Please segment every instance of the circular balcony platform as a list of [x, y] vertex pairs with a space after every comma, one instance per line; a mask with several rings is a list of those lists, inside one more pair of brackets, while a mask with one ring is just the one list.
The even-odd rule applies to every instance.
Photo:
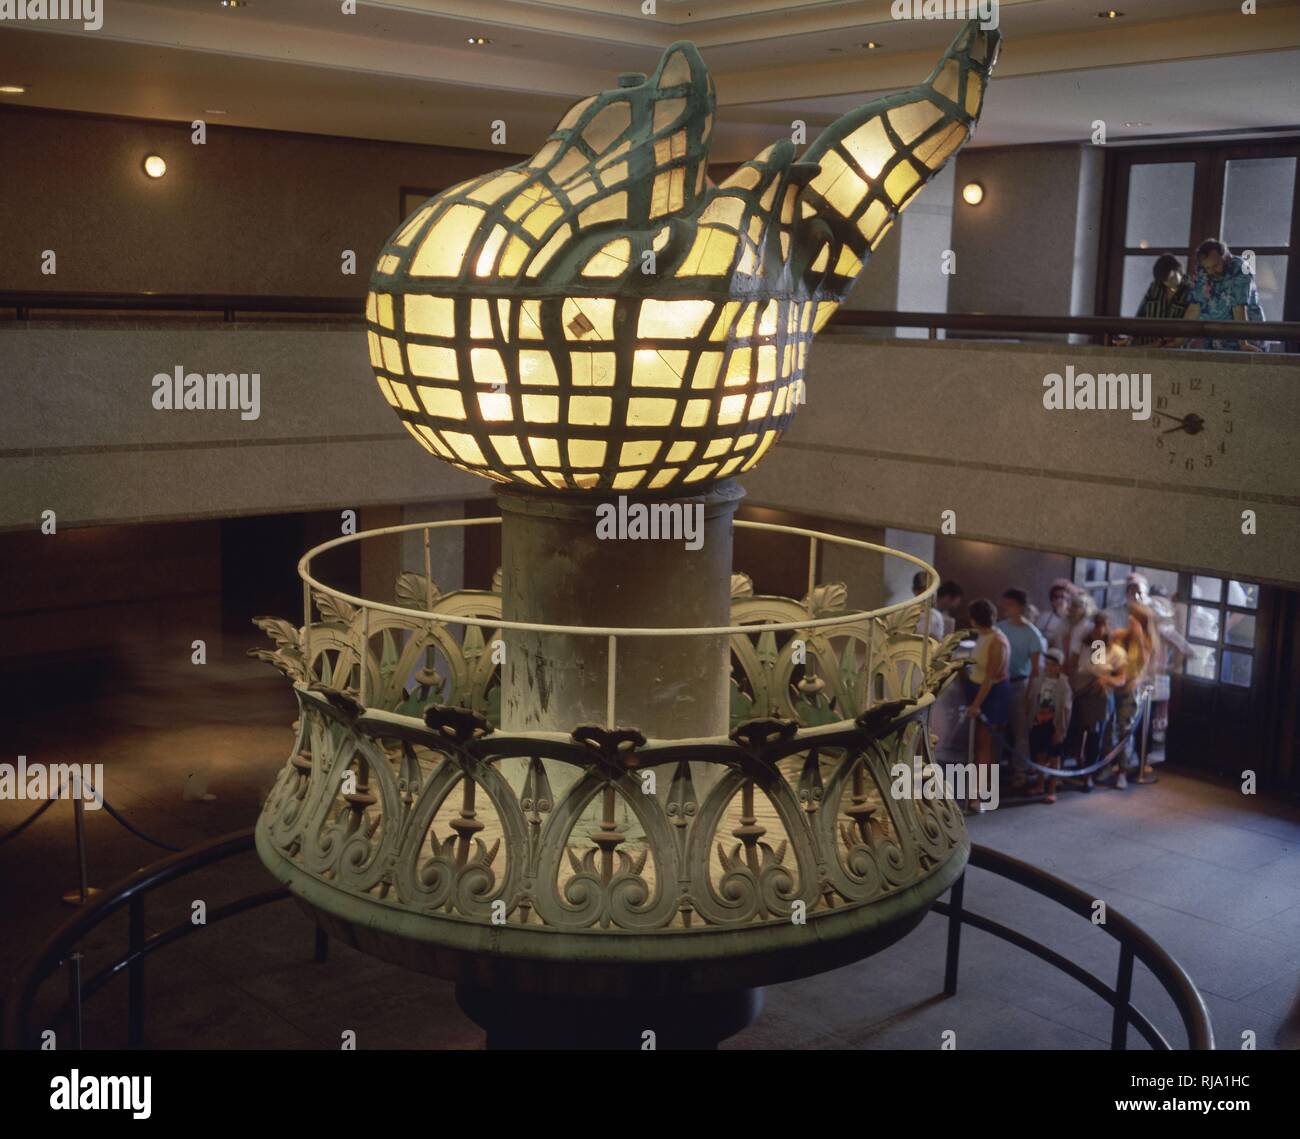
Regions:
[[[403, 574], [393, 604], [342, 594], [313, 577], [311, 561], [329, 548], [384, 534], [435, 531], [449, 525], [489, 525], [493, 519], [397, 527], [339, 539], [313, 550], [299, 563], [308, 604], [303, 627], [263, 620], [278, 648], [262, 655], [293, 680], [301, 708], [296, 744], [256, 824], [256, 848], [269, 869], [333, 936], [374, 955], [455, 981], [470, 990], [550, 997], [720, 996], [823, 971], [875, 952], [908, 933], [964, 870], [970, 847], [961, 815], [950, 798], [920, 794], [915, 765], [931, 762], [928, 709], [954, 671], [955, 637], [941, 644], [921, 633], [938, 575], [914, 557], [868, 543], [793, 527], [737, 522], [808, 542], [812, 567], [821, 542], [903, 559], [928, 571], [929, 589], [909, 601], [873, 610], [851, 609], [843, 585], [810, 583], [804, 599], [756, 596], [744, 574], [733, 575], [731, 626], [706, 628], [548, 626], [500, 619], [501, 597], [490, 590], [441, 593], [427, 575]], [[730, 733], [709, 738], [651, 739], [617, 719], [617, 644], [626, 637], [723, 637], [731, 642], [732, 722]], [[570, 733], [500, 730], [496, 689], [502, 631], [515, 627], [609, 642], [607, 723], [574, 725]]]

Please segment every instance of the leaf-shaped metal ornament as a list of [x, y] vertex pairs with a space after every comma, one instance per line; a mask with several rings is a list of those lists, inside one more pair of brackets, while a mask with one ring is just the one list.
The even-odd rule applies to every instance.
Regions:
[[421, 574], [411, 571], [400, 573], [396, 583], [395, 593], [397, 604], [403, 607], [424, 610], [431, 600], [435, 601], [442, 595], [437, 583]]
[[314, 590], [313, 595], [317, 607], [325, 622], [350, 627], [358, 612], [357, 608], [349, 603], [330, 594]]

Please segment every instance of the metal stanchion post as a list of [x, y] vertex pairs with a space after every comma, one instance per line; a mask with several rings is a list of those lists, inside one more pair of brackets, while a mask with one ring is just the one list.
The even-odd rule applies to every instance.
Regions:
[[73, 1039], [73, 1048], [80, 1051], [83, 1047], [82, 1016], [81, 967], [82, 954], [74, 951], [67, 960], [69, 981], [69, 1009]]
[[1140, 763], [1139, 770], [1136, 780], [1139, 784], [1152, 784], [1158, 781], [1158, 777], [1151, 772], [1148, 762], [1149, 739], [1152, 719], [1154, 714], [1154, 686], [1147, 686], [1146, 691], [1145, 708], [1143, 713], [1142, 736], [1140, 750]]
[[143, 951], [146, 938], [145, 930], [144, 897], [137, 894], [130, 899], [128, 917], [128, 946], [133, 958], [128, 968], [128, 1048], [137, 1049], [144, 1047], [145, 988], [144, 959], [139, 954]]
[[75, 835], [78, 867], [78, 888], [63, 893], [62, 902], [75, 906], [84, 905], [89, 898], [101, 891], [88, 885], [87, 859], [84, 812], [84, 801], [79, 788], [73, 798]]

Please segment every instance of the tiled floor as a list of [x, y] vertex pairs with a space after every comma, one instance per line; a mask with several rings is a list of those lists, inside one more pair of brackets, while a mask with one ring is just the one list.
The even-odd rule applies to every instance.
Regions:
[[[1258, 1048], [1300, 1046], [1300, 812], [1164, 769], [1157, 786], [1063, 794], [1056, 805], [1009, 806], [969, 821], [974, 840], [1030, 861], [1090, 891], [1149, 931], [1190, 973], [1209, 1005], [1220, 1047], [1240, 1048], [1244, 1032], [1254, 1032]], [[334, 946], [327, 965], [311, 963], [312, 925], [287, 901], [223, 923], [165, 951], [149, 968], [149, 1041], [154, 1047], [337, 1048], [343, 1031], [355, 1031], [362, 1047], [481, 1048], [482, 1034], [457, 1010], [451, 986]], [[285, 684], [265, 666], [245, 661], [233, 642], [202, 676], [135, 665], [129, 695], [96, 704], [58, 722], [36, 716], [17, 747], [32, 760], [105, 762], [110, 800], [141, 828], [179, 847], [249, 825], [289, 746], [294, 707]], [[965, 931], [959, 994], [941, 997], [946, 922], [931, 914], [914, 933], [885, 952], [847, 968], [769, 989], [761, 1019], [726, 1044], [729, 1048], [937, 1048], [946, 1029], [956, 1032], [958, 1047], [1104, 1048], [1109, 1038], [1110, 1009], [1073, 980], [987, 934]], [[57, 899], [74, 881], [71, 809], [60, 803], [21, 837], [0, 847], [0, 909], [7, 917], [0, 962], [5, 979], [69, 911]], [[1034, 936], [1113, 982], [1118, 953], [1105, 931], [1008, 882], [971, 870], [966, 905]], [[196, 897], [212, 906], [270, 884], [251, 854], [163, 892], [149, 902], [154, 928], [183, 920]], [[104, 885], [161, 855], [99, 812], [87, 816], [92, 879]], [[87, 1006], [87, 1043], [113, 1047], [123, 1042], [123, 984], [115, 981]], [[1176, 1045], [1186, 1039], [1169, 998], [1140, 965], [1134, 989], [1137, 1004]], [[184, 802], [180, 792], [197, 756], [207, 767], [214, 802]], [[120, 922], [101, 929], [87, 949], [89, 968], [123, 934]], [[29, 804], [2, 802], [0, 833], [21, 820]]]

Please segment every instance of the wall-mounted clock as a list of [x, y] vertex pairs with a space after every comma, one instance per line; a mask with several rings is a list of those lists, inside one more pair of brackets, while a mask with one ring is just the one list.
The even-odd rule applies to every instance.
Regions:
[[1163, 393], [1155, 393], [1151, 418], [1155, 445], [1166, 457], [1169, 468], [1187, 472], [1210, 469], [1221, 465], [1232, 452], [1234, 437], [1234, 403], [1221, 382], [1199, 377], [1169, 380]]

